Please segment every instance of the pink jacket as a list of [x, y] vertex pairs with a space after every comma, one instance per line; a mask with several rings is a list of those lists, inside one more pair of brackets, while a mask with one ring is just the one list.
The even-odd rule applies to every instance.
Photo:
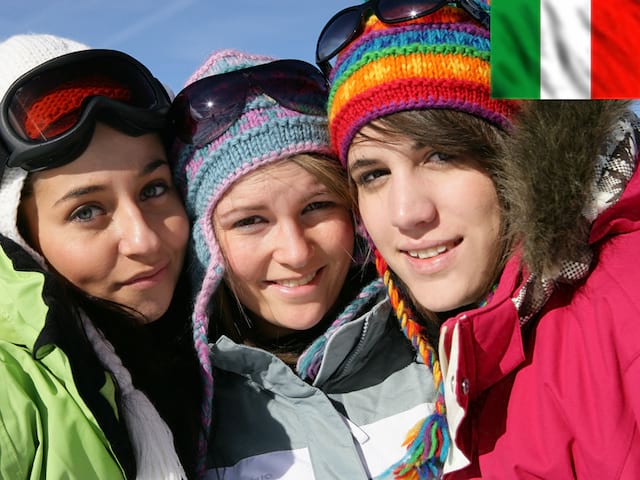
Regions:
[[[552, 294], [530, 320], [524, 319], [518, 296], [527, 277], [520, 269], [522, 257], [514, 257], [507, 263], [494, 296], [486, 307], [468, 311], [446, 321], [441, 329], [440, 356], [445, 376], [445, 395], [448, 421], [453, 443], [444, 470], [444, 479], [593, 479], [639, 480], [640, 476], [640, 175], [637, 170], [624, 182], [626, 186], [614, 204], [601, 208], [592, 224], [588, 243], [594, 256], [588, 275], [573, 284], [557, 282]], [[638, 125], [631, 119], [632, 134], [627, 137], [626, 154], [637, 162]]]

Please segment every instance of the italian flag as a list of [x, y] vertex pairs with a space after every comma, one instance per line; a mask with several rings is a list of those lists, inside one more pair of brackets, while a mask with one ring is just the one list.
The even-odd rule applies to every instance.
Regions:
[[528, 99], [575, 99], [640, 98], [640, 0], [491, 0], [491, 70], [492, 96], [499, 98]]

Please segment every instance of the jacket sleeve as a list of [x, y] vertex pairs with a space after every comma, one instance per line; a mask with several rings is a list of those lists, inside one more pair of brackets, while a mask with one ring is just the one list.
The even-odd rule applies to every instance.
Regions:
[[45, 472], [38, 472], [40, 462], [36, 462], [36, 457], [43, 454], [38, 448], [42, 443], [39, 438], [41, 431], [40, 413], [35, 402], [30, 395], [29, 378], [16, 362], [14, 358], [7, 355], [0, 342], [0, 377], [2, 384], [0, 391], [0, 478], [9, 478], [18, 480], [32, 478], [38, 478]]
[[632, 410], [635, 418], [636, 429], [640, 431], [640, 388], [638, 381], [640, 378], [640, 351], [636, 357], [626, 369], [624, 373], [624, 379], [626, 398], [629, 406]]

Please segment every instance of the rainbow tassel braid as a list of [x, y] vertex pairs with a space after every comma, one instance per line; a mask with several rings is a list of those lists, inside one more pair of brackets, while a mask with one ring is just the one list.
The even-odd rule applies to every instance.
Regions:
[[440, 478], [443, 465], [448, 453], [450, 445], [450, 437], [447, 423], [444, 396], [444, 384], [437, 353], [424, 337], [422, 327], [414, 320], [414, 316], [410, 309], [406, 306], [392, 278], [387, 264], [376, 249], [375, 253], [377, 270], [387, 288], [391, 304], [395, 314], [405, 335], [422, 357], [425, 363], [432, 372], [437, 394], [434, 413], [425, 419], [418, 422], [409, 432], [403, 444], [407, 449], [402, 459], [385, 471], [379, 478], [387, 478], [392, 475], [394, 479], [409, 480], [424, 480]]

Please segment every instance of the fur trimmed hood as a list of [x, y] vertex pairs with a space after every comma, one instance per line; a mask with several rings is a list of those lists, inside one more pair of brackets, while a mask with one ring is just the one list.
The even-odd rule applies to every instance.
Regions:
[[501, 162], [502, 171], [497, 180], [498, 189], [504, 201], [507, 230], [510, 239], [522, 247], [523, 261], [530, 271], [549, 279], [559, 279], [563, 265], [569, 262], [590, 263], [591, 253], [589, 239], [592, 224], [599, 214], [618, 200], [635, 169], [637, 158], [637, 145], [640, 138], [638, 118], [630, 109], [630, 101], [589, 101], [540, 101], [524, 102], [521, 110], [515, 119], [513, 135], [508, 138], [504, 156]]

